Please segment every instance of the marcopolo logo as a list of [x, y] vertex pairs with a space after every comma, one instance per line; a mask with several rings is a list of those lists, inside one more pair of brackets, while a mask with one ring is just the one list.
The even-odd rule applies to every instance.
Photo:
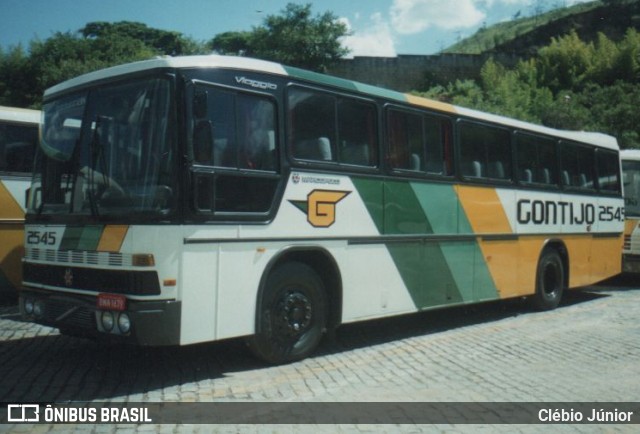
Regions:
[[273, 83], [266, 82], [250, 79], [243, 76], [236, 76], [235, 79], [238, 84], [241, 84], [264, 90], [277, 90], [277, 85]]
[[290, 203], [307, 215], [307, 220], [313, 227], [326, 228], [334, 224], [336, 220], [336, 204], [351, 193], [347, 191], [321, 190], [317, 189], [309, 193], [306, 201], [301, 201], [289, 200]]

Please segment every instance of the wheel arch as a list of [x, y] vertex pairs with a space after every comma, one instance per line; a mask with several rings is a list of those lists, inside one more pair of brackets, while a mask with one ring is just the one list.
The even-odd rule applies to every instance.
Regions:
[[545, 241], [541, 249], [538, 258], [538, 262], [547, 250], [555, 250], [559, 255], [562, 261], [562, 264], [564, 268], [564, 284], [565, 288], [569, 288], [570, 276], [570, 261], [568, 249], [565, 244], [563, 240], [554, 238], [555, 239], [549, 239]]
[[280, 251], [278, 254], [271, 259], [265, 268], [260, 281], [256, 300], [255, 321], [256, 333], [260, 322], [258, 317], [260, 313], [258, 308], [261, 304], [268, 277], [278, 266], [288, 262], [297, 262], [305, 264], [314, 270], [323, 283], [327, 298], [327, 325], [328, 329], [335, 328], [340, 325], [342, 317], [343, 297], [343, 289], [341, 272], [335, 259], [325, 248], [317, 246], [289, 246]]

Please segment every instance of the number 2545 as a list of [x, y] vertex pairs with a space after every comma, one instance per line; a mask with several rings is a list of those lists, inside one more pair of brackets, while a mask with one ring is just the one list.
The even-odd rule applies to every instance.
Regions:
[[56, 232], [47, 232], [31, 231], [27, 231], [27, 244], [35, 244], [54, 245], [56, 242]]

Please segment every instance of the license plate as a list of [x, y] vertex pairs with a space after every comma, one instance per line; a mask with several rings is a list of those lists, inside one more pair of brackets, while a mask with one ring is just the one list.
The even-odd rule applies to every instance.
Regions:
[[126, 307], [126, 296], [107, 294], [99, 294], [97, 300], [97, 308], [103, 310], [124, 311]]

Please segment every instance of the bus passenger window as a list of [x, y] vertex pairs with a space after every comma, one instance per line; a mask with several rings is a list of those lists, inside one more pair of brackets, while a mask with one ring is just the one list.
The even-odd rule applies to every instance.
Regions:
[[290, 88], [288, 96], [288, 104], [290, 128], [290, 139], [292, 156], [297, 159], [329, 162], [335, 160], [335, 153], [333, 149], [336, 143], [336, 107], [335, 98], [321, 93], [304, 89]]
[[209, 165], [213, 164], [212, 154], [213, 146], [213, 128], [210, 121], [199, 121], [195, 127], [193, 137], [194, 159], [195, 162], [200, 164]]
[[32, 172], [32, 169], [35, 149], [38, 139], [38, 125], [4, 123], [0, 125], [0, 171], [24, 173]]
[[277, 150], [277, 112], [275, 102], [268, 97], [252, 93], [218, 88], [214, 86], [198, 85], [194, 89], [192, 116], [193, 129], [191, 133], [192, 147], [190, 151], [194, 162], [192, 181], [192, 206], [197, 213], [218, 214], [224, 213], [235, 214], [258, 213], [265, 215], [271, 208], [279, 182]]
[[460, 129], [461, 133], [460, 143], [461, 165], [462, 174], [467, 177], [500, 180], [511, 180], [511, 157], [510, 134], [508, 130], [467, 122], [463, 122]]
[[591, 190], [596, 188], [594, 180], [595, 161], [594, 150], [590, 148], [570, 143], [563, 142], [561, 148], [561, 176], [562, 184], [566, 187]]
[[374, 105], [350, 99], [341, 98], [338, 103], [338, 133], [340, 138], [339, 149], [339, 162], [341, 163], [365, 166], [372, 166], [377, 165], [377, 147], [376, 112]]
[[618, 193], [621, 191], [620, 180], [620, 164], [619, 159], [616, 153], [602, 150], [598, 150], [597, 157], [598, 184], [600, 191], [611, 193]]
[[240, 94], [237, 100], [240, 151], [239, 166], [243, 168], [259, 170], [276, 171], [275, 127], [275, 107], [272, 102], [263, 98]]
[[290, 150], [294, 159], [322, 162], [330, 162], [372, 167], [377, 165], [378, 161], [377, 148], [378, 150], [376, 118], [376, 108], [373, 103], [311, 90], [292, 87], [288, 93], [289, 133]]
[[424, 167], [424, 151], [423, 147], [424, 139], [422, 119], [420, 115], [413, 113], [402, 112], [395, 110], [389, 110], [387, 117], [389, 148], [390, 155], [389, 160], [392, 168], [415, 171], [421, 171]]
[[436, 117], [428, 116], [425, 119], [426, 143], [426, 160], [425, 171], [428, 173], [442, 175], [452, 175], [451, 155], [450, 157], [451, 148], [452, 128], [451, 123], [448, 119]]
[[515, 137], [516, 143], [516, 151], [518, 181], [525, 184], [556, 185], [557, 159], [555, 149], [555, 142], [547, 138], [518, 132]]

